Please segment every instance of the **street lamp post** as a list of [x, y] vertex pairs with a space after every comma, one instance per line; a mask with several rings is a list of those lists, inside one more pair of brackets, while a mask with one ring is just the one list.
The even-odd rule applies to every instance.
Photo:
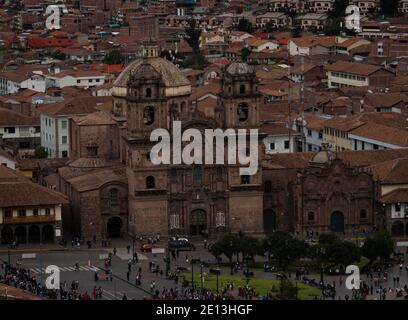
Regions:
[[217, 294], [219, 294], [219, 278], [220, 270], [217, 270], [216, 275], [216, 282]]
[[166, 278], [168, 278], [170, 270], [170, 247], [169, 242], [167, 247], [166, 254]]
[[200, 270], [201, 284], [201, 289], [203, 289], [203, 265], [201, 262], [200, 266]]
[[191, 270], [192, 274], [191, 275], [191, 279], [192, 287], [194, 287], [194, 264], [198, 262], [201, 262], [200, 259], [193, 259], [192, 257], [191, 262]]
[[194, 285], [194, 265], [193, 260], [195, 259], [191, 259], [191, 273], [192, 271], [191, 276], [191, 286], [193, 289]]
[[7, 270], [9, 273], [10, 269], [11, 261], [10, 251], [10, 247], [8, 247], [8, 259]]

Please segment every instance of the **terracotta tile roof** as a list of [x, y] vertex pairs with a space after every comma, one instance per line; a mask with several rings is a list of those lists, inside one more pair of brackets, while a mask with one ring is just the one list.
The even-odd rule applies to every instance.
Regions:
[[384, 195], [380, 198], [380, 202], [382, 203], [391, 204], [404, 203], [408, 203], [408, 188], [401, 188], [394, 190]]
[[327, 37], [309, 36], [311, 37], [306, 37], [292, 38], [291, 41], [295, 43], [298, 47], [306, 47], [310, 48], [319, 45], [319, 46], [328, 47], [332, 47], [337, 45], [336, 37]]
[[0, 108], [0, 126], [39, 126], [40, 124], [40, 119], [37, 117], [30, 117], [14, 111], [4, 108]]
[[[382, 162], [408, 157], [408, 149], [389, 149], [387, 150], [376, 150], [354, 151], [341, 151], [336, 153], [337, 157], [338, 158], [348, 165], [357, 168], [366, 168]], [[306, 152], [302, 153], [295, 153], [271, 155], [268, 159], [266, 167], [278, 169], [278, 168], [299, 169], [308, 167], [310, 161], [316, 153], [312, 152]]]
[[69, 47], [75, 44], [75, 41], [74, 41], [70, 39], [66, 39], [62, 38], [63, 39], [57, 38], [39, 38], [29, 37], [27, 41], [28, 46], [32, 48], [39, 49], [53, 47]]
[[7, 207], [32, 206], [41, 205], [55, 205], [68, 203], [67, 199], [63, 194], [56, 192], [32, 182], [28, 179], [15, 171], [4, 166], [0, 166], [0, 207]]
[[192, 93], [190, 97], [190, 101], [195, 101], [193, 100], [199, 99], [208, 94], [218, 95], [221, 91], [221, 84], [218, 82], [210, 82], [209, 84], [197, 87], [192, 88]]
[[316, 67], [318, 67], [314, 64], [312, 63], [307, 63], [305, 64], [296, 64], [293, 68], [292, 66], [291, 71], [290, 69], [291, 74], [299, 74], [301, 75], [306, 73]]
[[373, 174], [373, 176], [384, 184], [406, 184], [408, 181], [408, 158], [398, 158], [371, 165], [370, 170]]
[[402, 147], [408, 147], [408, 130], [395, 128], [379, 124], [372, 122], [368, 122], [359, 127], [355, 129], [351, 130], [350, 134], [357, 136], [374, 140], [389, 144], [396, 145]]
[[305, 113], [303, 118], [306, 122], [306, 124], [307, 128], [308, 128], [319, 131], [324, 129], [325, 123], [328, 119], [327, 118], [323, 118], [317, 115], [316, 115]]
[[364, 99], [364, 102], [369, 105], [375, 107], [391, 107], [401, 102], [403, 102], [408, 103], [408, 96], [404, 95], [400, 93], [375, 93], [373, 94], [367, 94]]
[[[360, 63], [353, 63], [345, 61], [338, 61], [334, 63], [329, 65], [326, 65], [326, 70], [331, 71], [340, 72], [359, 75], [368, 76], [380, 70], [386, 70], [382, 67], [377, 65], [364, 64]], [[393, 72], [387, 70], [387, 71], [391, 73]]]
[[112, 97], [102, 97], [84, 96], [82, 97], [76, 97], [64, 102], [52, 104], [46, 104], [38, 107], [38, 112], [49, 115], [77, 115], [93, 113], [98, 105], [110, 101], [112, 101]]
[[79, 126], [84, 126], [105, 125], [114, 125], [117, 123], [113, 120], [112, 116], [105, 112], [95, 112], [84, 116], [80, 116], [72, 117], [72, 121], [76, 123]]
[[337, 129], [343, 131], [348, 132], [357, 128], [365, 124], [365, 122], [361, 121], [360, 120], [358, 116], [354, 116], [352, 117], [337, 117], [330, 119], [325, 122], [325, 127], [330, 128]]
[[293, 136], [295, 135], [299, 135], [301, 134], [291, 129], [286, 127], [287, 126], [283, 123], [270, 123], [266, 124], [262, 124], [260, 130], [260, 132], [265, 133], [269, 135], [276, 136], [281, 135], [288, 136], [289, 134]]
[[68, 181], [77, 191], [82, 192], [97, 189], [101, 186], [109, 182], [116, 181], [127, 184], [126, 167], [122, 165], [116, 167], [103, 169], [97, 169], [88, 173], [79, 175], [68, 180]]

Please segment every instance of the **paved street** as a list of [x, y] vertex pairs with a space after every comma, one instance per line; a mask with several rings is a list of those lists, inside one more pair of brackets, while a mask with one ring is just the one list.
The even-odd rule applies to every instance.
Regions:
[[[127, 241], [114, 242], [110, 248], [96, 248], [88, 249], [84, 246], [80, 248], [70, 248], [65, 249], [51, 246], [47, 248], [23, 247], [10, 251], [10, 263], [20, 262], [23, 267], [29, 268], [36, 277], [44, 282], [46, 278], [45, 268], [50, 265], [57, 265], [60, 269], [61, 282], [67, 281], [68, 286], [74, 281], [79, 281], [79, 290], [83, 292], [87, 291], [91, 296], [94, 286], [103, 288], [103, 299], [108, 300], [121, 299], [125, 293], [129, 299], [142, 299], [149, 296], [151, 282], [156, 281], [156, 289], [175, 287], [174, 281], [166, 279], [159, 274], [149, 272], [149, 263], [153, 262], [159, 265], [165, 274], [164, 254], [154, 255], [150, 253], [140, 253], [140, 243], [136, 244], [135, 248], [138, 253], [139, 262], [131, 267], [129, 283], [127, 280], [128, 262], [131, 257], [126, 248]], [[178, 266], [186, 267], [190, 270], [192, 258], [199, 258], [204, 261], [214, 261], [214, 257], [203, 247], [202, 243], [197, 243], [197, 251], [181, 252], [176, 260], [171, 259], [171, 269], [174, 270]], [[104, 273], [104, 258], [108, 253], [113, 251], [113, 246], [117, 246], [117, 253], [112, 259], [112, 281], [102, 280], [95, 282], [94, 278], [95, 270]], [[336, 299], [344, 299], [345, 295], [351, 296], [351, 291], [345, 288], [345, 276], [332, 276], [324, 275], [325, 283], [336, 285]], [[388, 281], [381, 280], [379, 285], [388, 288], [395, 288], [392, 277], [397, 275], [401, 278], [399, 288], [408, 283], [408, 274], [405, 267], [401, 270], [396, 266], [388, 271]], [[368, 279], [364, 273], [361, 277], [369, 286], [373, 285], [373, 295], [368, 299], [378, 299], [380, 295], [376, 291], [373, 280]], [[255, 270], [254, 273], [256, 278], [277, 278], [275, 273], [266, 273], [261, 270]], [[141, 267], [142, 281], [140, 288], [135, 285], [135, 276]], [[8, 256], [6, 247], [0, 247], [0, 259], [7, 262]], [[35, 251], [36, 255], [35, 259], [22, 259], [22, 254]], [[388, 293], [386, 299], [395, 299], [395, 293]], [[320, 275], [308, 275], [309, 278], [320, 280]], [[223, 268], [222, 274], [229, 274], [229, 268]], [[75, 263], [79, 263], [79, 270], [75, 271]], [[343, 282], [340, 287], [340, 278]], [[242, 275], [242, 270], [237, 272]], [[293, 280], [295, 275], [291, 275]], [[220, 287], [224, 286], [221, 282]]]

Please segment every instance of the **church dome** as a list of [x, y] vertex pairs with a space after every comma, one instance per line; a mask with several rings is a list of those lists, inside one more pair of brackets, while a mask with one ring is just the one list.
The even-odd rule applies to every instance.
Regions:
[[232, 63], [227, 67], [226, 72], [231, 75], [241, 75], [252, 74], [255, 72], [254, 68], [246, 63], [242, 62], [235, 62], [233, 63]]
[[[128, 93], [127, 88], [128, 82], [131, 77], [135, 77], [137, 78], [144, 77], [147, 79], [156, 78], [156, 75], [159, 75], [166, 88], [165, 93], [166, 97], [186, 95], [191, 93], [191, 86], [190, 82], [187, 78], [174, 64], [169, 61], [159, 57], [144, 57], [133, 62], [120, 74], [114, 83], [113, 88], [113, 94], [116, 96], [127, 96]], [[156, 74], [151, 74], [153, 70]]]
[[79, 158], [68, 163], [68, 166], [73, 168], [90, 169], [103, 168], [111, 166], [112, 164], [108, 161], [102, 158], [93, 158], [86, 157], [82, 158]]

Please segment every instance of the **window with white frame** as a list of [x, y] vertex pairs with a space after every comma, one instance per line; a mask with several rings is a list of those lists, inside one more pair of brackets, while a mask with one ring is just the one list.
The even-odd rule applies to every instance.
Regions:
[[180, 227], [180, 216], [177, 214], [171, 214], [170, 217], [170, 229], [179, 229]]
[[216, 214], [216, 227], [225, 227], [226, 225], [226, 220], [225, 213], [221, 211], [218, 211]]

